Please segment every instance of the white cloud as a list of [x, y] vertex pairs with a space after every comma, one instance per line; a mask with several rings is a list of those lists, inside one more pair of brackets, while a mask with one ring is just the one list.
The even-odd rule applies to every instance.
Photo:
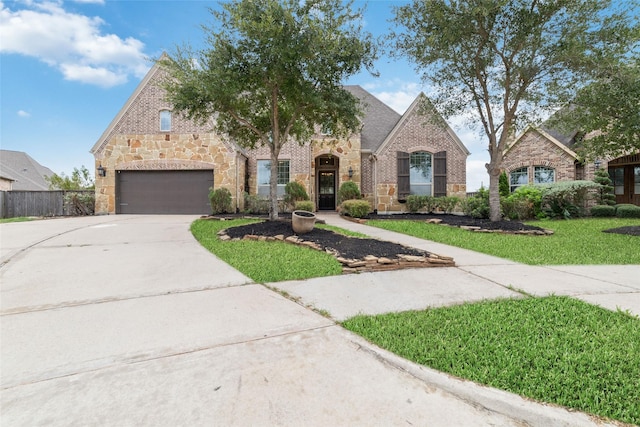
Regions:
[[31, 114], [28, 112], [23, 110], [19, 110], [17, 113], [18, 116], [22, 118], [27, 118], [31, 117]]
[[98, 4], [102, 5], [105, 4], [105, 0], [72, 0], [76, 3], [87, 4]]
[[476, 160], [468, 159], [466, 165], [466, 170], [467, 192], [473, 192], [478, 190], [483, 185], [485, 189], [489, 187], [489, 176], [486, 169], [485, 164], [488, 163], [488, 159], [486, 160]]
[[[99, 17], [90, 17], [65, 11], [61, 2], [47, 1], [27, 1], [23, 9], [11, 10], [0, 1], [0, 37], [2, 41], [0, 52], [21, 54], [37, 58], [53, 67], [58, 68], [67, 80], [78, 81], [108, 87], [124, 83], [131, 74], [141, 78], [149, 68], [143, 53], [144, 43], [134, 38], [121, 39], [118, 35], [101, 33], [101, 26], [106, 23]], [[96, 0], [80, 0], [84, 2], [100, 3]]]

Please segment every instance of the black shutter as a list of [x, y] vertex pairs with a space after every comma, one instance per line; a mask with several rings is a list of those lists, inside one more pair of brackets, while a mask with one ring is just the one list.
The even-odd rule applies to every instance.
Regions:
[[409, 153], [397, 151], [397, 174], [398, 196], [398, 200], [402, 201], [406, 200], [406, 198], [410, 193], [410, 157]]
[[438, 197], [447, 196], [447, 181], [446, 158], [446, 151], [442, 151], [434, 154], [434, 160], [434, 196]]

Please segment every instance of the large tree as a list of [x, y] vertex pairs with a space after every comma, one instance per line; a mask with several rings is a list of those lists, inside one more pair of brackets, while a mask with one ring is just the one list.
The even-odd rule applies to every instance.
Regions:
[[490, 177], [490, 218], [495, 221], [500, 219], [499, 177], [502, 170], [503, 153], [514, 133], [525, 124], [538, 121], [545, 113], [558, 106], [560, 101], [573, 99], [578, 89], [589, 83], [593, 68], [597, 66], [599, 58], [606, 58], [613, 64], [632, 49], [637, 40], [637, 24], [626, 12], [613, 10], [609, 0], [415, 0], [408, 5], [395, 8], [395, 22], [400, 29], [393, 39], [397, 51], [411, 59], [426, 82], [435, 87], [434, 104], [445, 117], [471, 111], [488, 139], [489, 162], [486, 167]]
[[358, 129], [360, 110], [357, 99], [342, 87], [342, 81], [365, 67], [370, 70], [376, 57], [376, 46], [370, 34], [362, 32], [362, 10], [352, 11], [352, 3], [339, 0], [238, 0], [221, 4], [221, 11], [210, 10], [215, 19], [213, 26], [203, 26], [207, 39], [207, 48], [196, 52], [188, 47], [177, 48], [175, 54], [161, 61], [171, 77], [164, 86], [175, 109], [187, 117], [204, 123], [215, 117], [217, 130], [248, 149], [264, 145], [270, 148], [270, 219], [278, 219], [277, 188], [278, 158], [283, 145], [291, 140], [303, 144], [309, 141], [316, 125], [322, 125], [336, 136], [345, 136]]
[[585, 135], [578, 149], [579, 154], [586, 160], [593, 160], [640, 152], [640, 61], [637, 55], [623, 58], [623, 63], [611, 65], [605, 61], [599, 62], [597, 67], [592, 70], [593, 81], [581, 89], [566, 107], [562, 109], [550, 119], [549, 124], [567, 132], [579, 131]]

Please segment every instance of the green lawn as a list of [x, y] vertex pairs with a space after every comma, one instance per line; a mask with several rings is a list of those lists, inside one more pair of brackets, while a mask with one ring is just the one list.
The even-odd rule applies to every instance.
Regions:
[[218, 238], [217, 231], [235, 226], [243, 225], [259, 221], [253, 220], [240, 219], [228, 221], [196, 220], [191, 226], [191, 231], [195, 237], [202, 245], [221, 259], [258, 283], [264, 283], [336, 275], [342, 274], [342, 266], [332, 255], [311, 249], [281, 242], [244, 241], [224, 242]]
[[492, 301], [414, 312], [397, 313], [375, 316], [358, 316], [344, 322], [343, 326], [382, 347], [410, 360], [450, 374], [532, 398], [631, 423], [640, 423], [640, 319], [621, 312], [613, 312], [567, 297], [548, 297]]
[[425, 239], [492, 255], [531, 265], [561, 265], [640, 264], [640, 237], [606, 233], [601, 230], [631, 225], [640, 225], [640, 219], [601, 219], [582, 219], [532, 222], [530, 224], [553, 230], [555, 234], [548, 236], [514, 235], [489, 233], [478, 233], [451, 227], [414, 221], [385, 220], [367, 221], [368, 225], [402, 233]]
[[0, 218], [0, 223], [6, 223], [21, 222], [32, 221], [38, 219], [34, 217], [14, 217], [12, 218]]

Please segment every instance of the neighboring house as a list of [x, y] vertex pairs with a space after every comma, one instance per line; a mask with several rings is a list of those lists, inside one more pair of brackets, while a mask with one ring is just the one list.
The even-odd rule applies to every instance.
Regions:
[[[174, 213], [209, 214], [208, 188], [227, 188], [231, 193], [234, 207], [238, 210], [244, 209], [244, 192], [267, 196], [270, 173], [269, 149], [265, 147], [247, 150], [214, 131], [213, 119], [205, 125], [198, 125], [172, 112], [172, 107], [165, 99], [165, 93], [158, 84], [164, 73], [156, 63], [90, 151], [95, 155], [96, 177], [96, 213]], [[337, 193], [341, 184], [349, 179], [356, 182], [364, 195], [379, 212], [400, 212], [404, 210], [404, 200], [409, 193], [420, 194], [466, 196], [466, 158], [469, 152], [448, 125], [431, 124], [419, 111], [424, 95], [418, 97], [404, 115], [400, 115], [359, 86], [345, 86], [349, 91], [361, 101], [364, 112], [361, 131], [347, 138], [338, 140], [322, 132], [320, 127], [313, 139], [302, 144], [291, 141], [284, 145], [279, 158], [278, 177], [279, 194], [283, 194], [286, 183], [294, 180], [303, 184], [318, 209], [335, 210], [338, 204]]]
[[45, 178], [54, 175], [54, 172], [40, 164], [27, 154], [19, 151], [5, 150], [0, 150], [0, 190], [5, 191], [45, 191], [49, 190], [49, 184]]
[[510, 188], [512, 192], [521, 185], [549, 183], [558, 181], [579, 180], [593, 180], [596, 168], [607, 168], [613, 182], [617, 203], [632, 203], [640, 206], [640, 152], [612, 159], [600, 159], [592, 163], [585, 163], [580, 160], [576, 150], [583, 135], [579, 132], [574, 132], [567, 135], [551, 129], [546, 129], [542, 127], [529, 126], [508, 146], [504, 153], [503, 167], [509, 178]]

